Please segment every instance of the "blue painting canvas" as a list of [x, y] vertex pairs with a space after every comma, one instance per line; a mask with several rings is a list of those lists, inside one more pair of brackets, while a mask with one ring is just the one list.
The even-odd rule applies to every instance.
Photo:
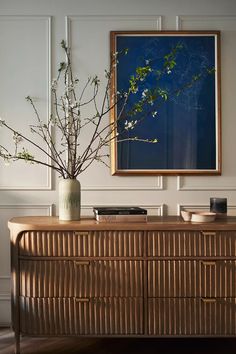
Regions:
[[[137, 113], [135, 117], [128, 115], [118, 123], [119, 142], [116, 143], [116, 171], [142, 172], [155, 171], [160, 174], [164, 172], [186, 173], [208, 172], [219, 173], [219, 148], [220, 144], [219, 131], [219, 95], [217, 41], [217, 34], [199, 34], [195, 33], [177, 34], [129, 34], [117, 34], [115, 38], [116, 51], [120, 53], [127, 49], [129, 54], [120, 56], [116, 69], [116, 92], [128, 92], [130, 84], [130, 77], [135, 74], [136, 68], [150, 65], [152, 71], [143, 83], [140, 81], [136, 92], [130, 96], [124, 115], [154, 87], [158, 86], [158, 92], [166, 93], [166, 97], [162, 96], [152, 102], [146, 112]], [[169, 68], [166, 62], [173, 51], [175, 47], [174, 66]], [[131, 129], [124, 129], [124, 125], [136, 118], [139, 122]], [[121, 105], [118, 104], [116, 114], [120, 114]], [[158, 141], [155, 143], [147, 143], [144, 139]], [[144, 113], [148, 116], [144, 119], [140, 118]], [[143, 137], [136, 141], [131, 137]], [[157, 72], [162, 72], [157, 81]]]

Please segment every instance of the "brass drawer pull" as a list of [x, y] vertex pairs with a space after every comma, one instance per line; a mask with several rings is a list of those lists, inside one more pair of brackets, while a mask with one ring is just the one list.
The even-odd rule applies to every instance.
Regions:
[[202, 231], [203, 236], [216, 236], [216, 232], [204, 232]]
[[75, 301], [78, 302], [88, 302], [91, 300], [88, 298], [75, 298]]
[[205, 266], [216, 266], [216, 262], [214, 261], [201, 261], [201, 263]]
[[76, 266], [89, 266], [90, 265], [90, 261], [76, 261], [74, 262]]
[[75, 231], [74, 234], [76, 236], [87, 236], [90, 234], [87, 232]]
[[215, 303], [216, 301], [216, 299], [214, 298], [201, 298], [202, 302], [207, 303]]

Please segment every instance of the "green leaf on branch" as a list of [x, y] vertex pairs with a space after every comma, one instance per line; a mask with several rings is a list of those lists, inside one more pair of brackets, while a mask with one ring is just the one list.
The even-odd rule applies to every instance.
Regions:
[[148, 64], [147, 66], [141, 67], [137, 67], [136, 69], [137, 79], [141, 81], [144, 81], [142, 80], [146, 79], [146, 77], [152, 70], [150, 66]]
[[165, 100], [163, 101], [167, 101], [168, 99], [168, 91], [163, 89], [158, 88], [158, 90], [157, 91], [159, 96], [163, 99]]
[[215, 74], [216, 70], [214, 67], [212, 68], [208, 68], [206, 69], [207, 73], [211, 75], [214, 74]]
[[24, 161], [27, 162], [33, 163], [34, 158], [35, 157], [28, 152], [28, 151], [23, 148], [22, 152], [18, 152], [17, 157], [18, 158], [26, 160]]

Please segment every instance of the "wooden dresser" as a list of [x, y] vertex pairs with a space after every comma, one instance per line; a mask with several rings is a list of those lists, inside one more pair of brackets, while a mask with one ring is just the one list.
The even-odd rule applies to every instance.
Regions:
[[12, 317], [16, 343], [16, 353], [20, 353], [20, 335], [59, 336], [63, 335], [88, 336], [195, 336], [236, 336], [236, 218], [231, 217], [211, 223], [201, 224], [181, 221], [178, 217], [152, 218], [146, 223], [99, 223], [89, 218], [76, 222], [59, 222], [56, 217], [25, 217], [10, 219], [13, 288], [12, 293]]

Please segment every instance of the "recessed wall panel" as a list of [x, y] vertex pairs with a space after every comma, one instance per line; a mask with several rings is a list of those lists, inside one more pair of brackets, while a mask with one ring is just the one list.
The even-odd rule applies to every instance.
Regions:
[[235, 143], [235, 132], [236, 128], [235, 113], [235, 89], [236, 75], [234, 59], [236, 56], [236, 44], [235, 40], [236, 32], [236, 16], [193, 16], [184, 15], [182, 16], [177, 16], [176, 20], [177, 30], [221, 30], [221, 80], [222, 122], [222, 176], [211, 176], [209, 179], [204, 176], [193, 177], [189, 176], [178, 177], [178, 190], [194, 191], [203, 190], [220, 190], [224, 191], [231, 190], [236, 190], [236, 184], [235, 180], [236, 170], [236, 165], [233, 161], [232, 156], [232, 148]]
[[[97, 105], [101, 110], [106, 85], [105, 70], [110, 70], [110, 31], [115, 30], [161, 30], [161, 16], [137, 16], [71, 16], [67, 17], [67, 34], [69, 45], [71, 46], [73, 54], [72, 60], [74, 69], [80, 79], [80, 91], [86, 83], [88, 77], [98, 75], [100, 81], [99, 92], [96, 98]], [[162, 176], [154, 176], [147, 178], [138, 176], [132, 177], [127, 177], [112, 176], [108, 172], [108, 167], [101, 163], [95, 162], [81, 176], [81, 183], [86, 190], [154, 190], [163, 189]], [[86, 126], [86, 132], [81, 131], [81, 148], [86, 147], [89, 138], [93, 135], [94, 126], [91, 124]], [[82, 117], [91, 117], [94, 113], [94, 104], [83, 106], [82, 113]], [[109, 122], [109, 114], [106, 114], [103, 118], [102, 126], [105, 127]], [[87, 88], [85, 95], [85, 100], [89, 100], [93, 93]], [[104, 154], [110, 154], [108, 145], [104, 150]], [[108, 158], [105, 163], [110, 164], [110, 160]], [[93, 178], [96, 173], [96, 179]]]
[[[14, 130], [7, 130], [4, 128], [0, 129], [0, 137], [1, 145], [7, 148], [10, 154], [15, 154], [15, 145], [13, 139], [13, 131], [23, 133], [26, 138], [19, 146], [18, 152], [23, 152], [23, 148], [36, 159], [48, 164], [49, 160], [44, 152], [47, 148], [42, 139], [35, 134], [31, 133], [30, 125], [39, 125], [36, 115], [32, 106], [26, 101], [25, 97], [29, 95], [34, 99], [36, 108], [43, 123], [47, 123], [48, 118], [50, 111], [50, 97], [49, 93], [50, 77], [50, 17], [14, 16], [0, 16], [0, 38], [1, 58], [0, 75], [1, 79], [0, 90], [0, 117]], [[50, 172], [46, 166], [35, 164], [26, 163], [22, 161], [8, 164], [7, 167], [2, 159], [0, 161], [0, 189], [50, 189]], [[29, 143], [28, 139], [33, 140], [34, 144]]]

